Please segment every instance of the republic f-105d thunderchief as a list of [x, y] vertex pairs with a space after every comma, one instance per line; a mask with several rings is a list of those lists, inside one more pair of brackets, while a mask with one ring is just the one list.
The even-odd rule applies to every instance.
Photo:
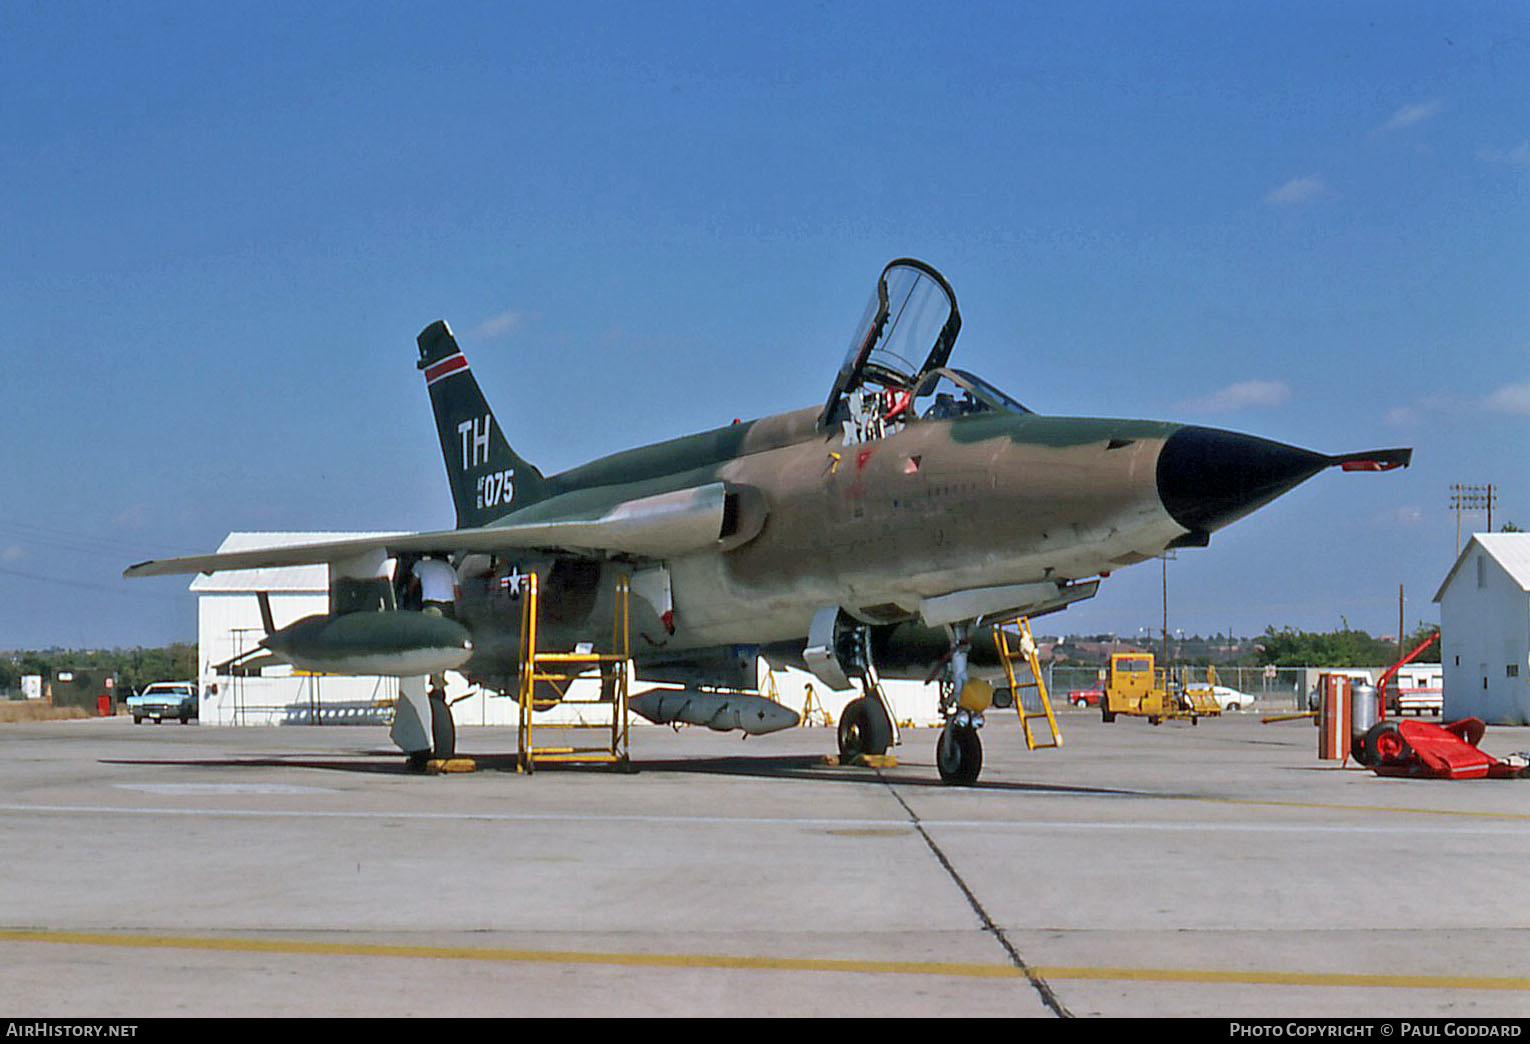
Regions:
[[[1215, 532], [1325, 469], [1386, 470], [1410, 463], [1407, 448], [1327, 455], [1243, 434], [1156, 421], [1051, 417], [1034, 412], [974, 374], [948, 366], [961, 324], [954, 294], [943, 276], [922, 262], [903, 258], [887, 265], [823, 404], [622, 452], [549, 477], [514, 453], [446, 323], [437, 321], [418, 335], [418, 348], [456, 509], [456, 529], [150, 561], [125, 570], [133, 577], [327, 562], [331, 578], [331, 611], [276, 630], [267, 615], [265, 649], [303, 669], [416, 677], [455, 668], [483, 688], [513, 692], [520, 667], [519, 577], [534, 573], [543, 579], [541, 646], [568, 649], [611, 633], [617, 575], [631, 576], [632, 665], [638, 680], [687, 685], [698, 701], [717, 691], [744, 728], [758, 658], [805, 667], [836, 690], [860, 680], [868, 693], [847, 705], [840, 726], [841, 752], [883, 753], [896, 732], [876, 677], [940, 678], [947, 721], [936, 750], [940, 773], [948, 781], [971, 782], [981, 764], [980, 717], [965, 712], [958, 699], [970, 677], [998, 665], [989, 623], [1056, 610], [1095, 594], [1101, 576], [1176, 548], [1205, 546]], [[399, 607], [393, 578], [422, 557], [452, 567], [459, 590], [444, 616]], [[432, 700], [434, 754], [450, 757], [454, 734], [445, 704]], [[778, 709], [757, 731], [796, 723], [790, 711]]]

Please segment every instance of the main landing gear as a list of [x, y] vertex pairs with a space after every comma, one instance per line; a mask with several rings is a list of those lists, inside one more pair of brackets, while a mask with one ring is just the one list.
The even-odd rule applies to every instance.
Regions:
[[[406, 678], [401, 681], [400, 694], [391, 734], [395, 742], [406, 751], [407, 764], [415, 771], [423, 770], [431, 760], [449, 760], [455, 757], [456, 731], [451, 710], [446, 698], [443, 677], [431, 676], [428, 682], [422, 678]], [[426, 688], [422, 694], [417, 687]]]
[[863, 696], [851, 701], [844, 709], [838, 728], [838, 743], [841, 762], [851, 762], [863, 755], [882, 755], [892, 745], [891, 724], [879, 701]]
[[842, 713], [837, 736], [841, 763], [852, 763], [862, 756], [879, 756], [902, 741], [886, 695], [881, 686], [871, 657], [869, 628], [859, 625], [845, 636], [842, 661], [848, 669], [846, 673], [859, 678], [864, 695], [848, 703]]

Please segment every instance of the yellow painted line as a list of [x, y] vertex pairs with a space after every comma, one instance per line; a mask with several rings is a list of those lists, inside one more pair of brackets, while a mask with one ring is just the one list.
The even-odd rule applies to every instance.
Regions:
[[474, 948], [205, 937], [5, 930], [0, 932], [0, 943], [39, 943], [90, 946], [375, 958], [439, 959], [519, 963], [542, 963], [663, 968], [696, 968], [936, 975], [976, 978], [1024, 978], [1024, 973], [1010, 965], [953, 964], [887, 961], [699, 955], [650, 954]]
[[[488, 962], [599, 965], [626, 967], [792, 971], [998, 979], [1025, 979], [1025, 973], [1011, 965], [801, 958], [587, 952], [320, 942], [315, 941], [16, 930], [0, 930], [0, 942], [340, 957], [465, 960]], [[1339, 974], [1139, 968], [1100, 968], [1069, 966], [1032, 966], [1031, 974], [1042, 979], [1101, 980], [1139, 982], [1247, 985], [1285, 985], [1363, 988], [1530, 991], [1530, 978], [1411, 975]]]

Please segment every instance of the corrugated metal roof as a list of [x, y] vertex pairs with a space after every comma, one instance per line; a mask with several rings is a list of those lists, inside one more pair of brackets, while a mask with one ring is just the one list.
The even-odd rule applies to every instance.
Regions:
[[1522, 590], [1530, 593], [1530, 533], [1479, 533], [1473, 535], [1461, 552], [1432, 600], [1438, 602], [1458, 571], [1469, 556], [1474, 546], [1484, 551], [1499, 564]]
[[[328, 566], [321, 564], [275, 568], [225, 571], [208, 575], [198, 575], [188, 587], [192, 591], [201, 594], [217, 593], [278, 592], [328, 592]], [[218, 552], [250, 550], [358, 538], [396, 536], [396, 532], [231, 532], [218, 548]]]

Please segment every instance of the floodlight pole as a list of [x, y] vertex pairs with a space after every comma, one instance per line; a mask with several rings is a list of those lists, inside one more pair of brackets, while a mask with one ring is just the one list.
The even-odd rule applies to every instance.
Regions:
[[1492, 508], [1497, 495], [1493, 484], [1479, 485], [1452, 484], [1450, 488], [1451, 492], [1451, 507], [1456, 513], [1456, 552], [1459, 556], [1461, 544], [1460, 539], [1462, 511], [1474, 511], [1485, 510], [1487, 515], [1487, 531], [1492, 533]]

